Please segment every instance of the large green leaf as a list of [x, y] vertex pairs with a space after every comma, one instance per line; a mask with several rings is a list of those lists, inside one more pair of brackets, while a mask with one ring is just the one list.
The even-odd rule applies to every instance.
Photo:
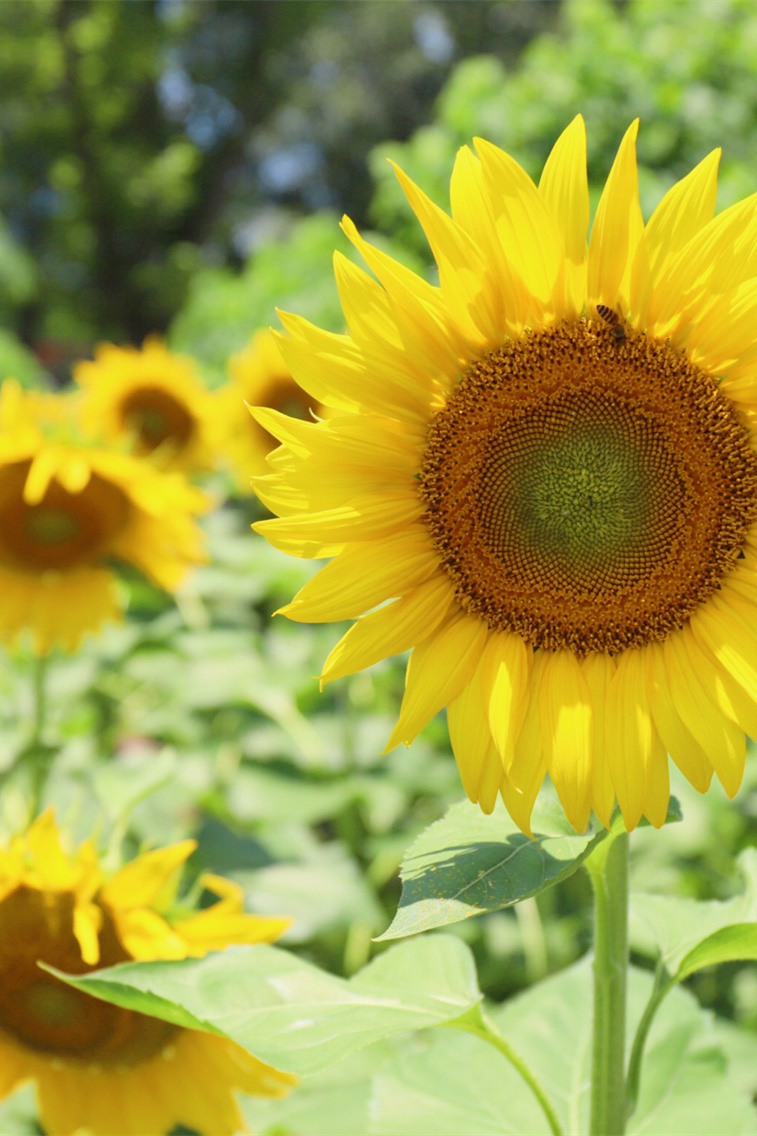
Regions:
[[69, 984], [107, 1001], [189, 1027], [204, 1027], [228, 1036], [261, 1059], [277, 1067], [300, 1074], [319, 1071], [371, 1043], [399, 1033], [441, 1024], [466, 1012], [480, 1000], [472, 955], [460, 939], [440, 934], [396, 946], [374, 960], [350, 980], [340, 979], [281, 949], [263, 945], [210, 954], [202, 959], [131, 963], [81, 976], [62, 976]]
[[[547, 1134], [549, 1126], [529, 1091], [496, 1050], [477, 1038], [445, 1030], [421, 1036], [414, 1051], [405, 1053], [376, 1076], [371, 1112], [370, 1136], [461, 1136], [501, 1136], [508, 1133]], [[710, 1016], [701, 1010], [690, 993], [677, 988], [666, 1003], [652, 1029], [638, 1108], [628, 1127], [629, 1136], [668, 1136], [673, 1133], [707, 1136], [714, 1132], [745, 1136], [757, 1133], [757, 1120], [749, 1096], [729, 1075], [727, 1057], [713, 1035]], [[556, 1109], [564, 1132], [573, 1136], [588, 1132], [591, 1047], [591, 971], [587, 960], [534, 987], [490, 1014], [503, 1036], [534, 1071]], [[632, 969], [629, 978], [628, 1031], [631, 1036], [647, 999], [653, 981], [648, 973]], [[753, 1059], [757, 1063], [757, 1038], [748, 1037]]]
[[467, 919], [472, 916], [500, 910], [538, 892], [572, 874], [607, 832], [575, 834], [554, 795], [542, 793], [533, 814], [533, 841], [521, 833], [500, 802], [489, 817], [467, 800], [455, 805], [416, 839], [403, 860], [401, 869], [402, 893], [399, 908], [390, 927], [380, 939], [398, 938]]
[[242, 1100], [243, 1110], [253, 1132], [258, 1136], [368, 1136], [371, 1083], [375, 1074], [408, 1047], [408, 1034], [403, 1039], [378, 1042], [350, 1056], [336, 1066], [301, 1078], [296, 1091], [283, 1099], [248, 1097]]
[[704, 966], [740, 958], [753, 960], [757, 946], [757, 849], [748, 848], [739, 856], [738, 864], [744, 880], [744, 888], [740, 894], [726, 901], [697, 901], [689, 898], [640, 894], [634, 894], [631, 899], [632, 939], [635, 947], [653, 954], [660, 952], [662, 962], [673, 980], [678, 981]]

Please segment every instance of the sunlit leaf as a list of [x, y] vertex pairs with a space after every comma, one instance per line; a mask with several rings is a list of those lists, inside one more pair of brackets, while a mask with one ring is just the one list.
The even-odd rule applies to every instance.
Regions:
[[571, 875], [605, 834], [605, 830], [578, 835], [572, 830], [556, 800], [544, 792], [533, 812], [534, 841], [521, 833], [500, 802], [489, 817], [467, 800], [451, 807], [445, 817], [433, 824], [415, 840], [402, 862], [401, 873], [403, 889], [399, 908], [391, 925], [380, 939], [397, 938], [464, 920], [472, 916], [500, 910], [538, 892]]
[[133, 963], [81, 976], [63, 976], [68, 983], [107, 1001], [189, 1027], [200, 1025], [231, 1037], [257, 1057], [289, 1072], [308, 1073], [323, 1069], [367, 1045], [395, 1034], [440, 1024], [464, 1013], [479, 1000], [474, 962], [468, 949], [457, 937], [438, 935], [396, 946], [374, 960], [350, 980], [340, 979], [281, 949], [264, 945], [210, 954], [202, 959]]

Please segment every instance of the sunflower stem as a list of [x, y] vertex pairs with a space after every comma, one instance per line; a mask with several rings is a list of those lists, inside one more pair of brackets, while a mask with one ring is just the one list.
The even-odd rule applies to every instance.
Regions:
[[594, 948], [593, 974], [594, 978], [590, 1136], [624, 1136], [626, 1120], [625, 1049], [626, 983], [628, 964], [628, 876], [629, 838], [626, 832], [612, 833], [600, 843], [586, 862], [592, 881], [595, 899]]

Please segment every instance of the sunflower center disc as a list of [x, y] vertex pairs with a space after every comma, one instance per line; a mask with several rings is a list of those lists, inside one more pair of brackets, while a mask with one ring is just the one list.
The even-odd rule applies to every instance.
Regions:
[[127, 428], [134, 431], [144, 451], [151, 451], [168, 440], [177, 446], [185, 446], [194, 432], [194, 422], [190, 414], [180, 402], [161, 388], [146, 386], [137, 389], [128, 395], [121, 404], [121, 416]]
[[110, 543], [127, 524], [131, 516], [131, 506], [125, 493], [116, 485], [93, 473], [82, 492], [71, 494], [56, 481], [51, 481], [40, 504], [29, 505], [24, 500], [23, 495], [31, 463], [27, 461], [6, 465], [0, 469], [0, 562], [24, 571], [43, 572], [50, 570], [64, 571], [79, 566], [95, 563], [108, 552]]
[[[73, 934], [73, 903], [71, 893], [46, 893], [21, 885], [0, 901], [0, 1029], [34, 1051], [80, 1063], [122, 1068], [137, 1065], [162, 1052], [180, 1030], [177, 1026], [103, 1002], [74, 989], [39, 968], [38, 959], [68, 973], [83, 974], [98, 968], [83, 963], [80, 948]], [[99, 966], [105, 967], [130, 960], [131, 956], [120, 946], [109, 911], [102, 907]]]
[[566, 647], [579, 654], [641, 646], [680, 627], [734, 565], [757, 513], [757, 460], [738, 415], [712, 379], [667, 344], [630, 331], [620, 343], [610, 330], [585, 320], [527, 334], [472, 365], [431, 426], [420, 480], [433, 542], [466, 610], [483, 618], [492, 629], [515, 631], [535, 646], [550, 649]]

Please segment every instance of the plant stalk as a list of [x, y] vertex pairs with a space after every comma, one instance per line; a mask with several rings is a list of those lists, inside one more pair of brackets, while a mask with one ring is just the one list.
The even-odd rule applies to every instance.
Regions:
[[590, 1136], [624, 1136], [626, 1119], [625, 1049], [626, 987], [628, 964], [628, 880], [629, 836], [625, 831], [611, 834], [600, 843], [586, 862], [592, 881], [595, 899], [594, 952], [593, 972], [594, 978]]

